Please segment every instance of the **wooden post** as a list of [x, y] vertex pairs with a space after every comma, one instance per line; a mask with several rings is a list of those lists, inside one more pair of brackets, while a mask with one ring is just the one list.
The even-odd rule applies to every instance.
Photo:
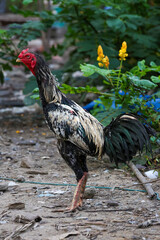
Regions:
[[155, 193], [152, 188], [150, 183], [147, 183], [146, 179], [141, 173], [138, 169], [133, 163], [132, 161], [128, 162], [127, 164], [132, 170], [138, 179], [142, 184], [146, 190], [151, 200], [152, 199], [153, 199], [155, 195]]

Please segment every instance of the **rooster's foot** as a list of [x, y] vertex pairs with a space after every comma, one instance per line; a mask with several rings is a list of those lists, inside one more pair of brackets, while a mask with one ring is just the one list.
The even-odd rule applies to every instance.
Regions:
[[82, 207], [83, 197], [84, 193], [87, 180], [88, 174], [87, 172], [84, 172], [84, 174], [80, 180], [79, 179], [78, 184], [74, 193], [74, 195], [71, 206], [68, 210], [68, 212], [72, 212]]

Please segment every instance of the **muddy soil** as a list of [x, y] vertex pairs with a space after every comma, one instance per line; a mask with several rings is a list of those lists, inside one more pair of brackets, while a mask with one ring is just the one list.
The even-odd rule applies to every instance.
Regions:
[[[65, 163], [59, 154], [56, 145], [56, 141], [44, 123], [43, 117], [32, 116], [26, 115], [16, 116], [4, 119], [0, 124], [0, 177], [9, 178], [9, 180], [0, 180], [0, 187], [1, 188], [0, 195], [0, 239], [47, 240], [66, 239], [83, 240], [87, 239], [108, 240], [156, 240], [160, 239], [160, 212], [160, 201], [156, 200], [150, 200], [145, 192], [114, 190], [114, 186], [121, 187], [129, 187], [133, 189], [144, 190], [140, 185], [136, 186], [137, 180], [130, 171], [111, 167], [110, 162], [106, 163], [106, 159], [101, 162], [94, 158], [88, 158], [89, 177], [87, 185], [92, 186], [101, 186], [110, 187], [113, 189], [99, 189], [87, 188], [83, 206], [81, 209], [73, 213], [67, 213], [60, 210], [67, 207], [71, 203], [75, 186], [69, 186], [66, 184], [76, 184], [76, 180], [74, 174]], [[154, 182], [152, 185], [155, 192], [160, 192], [159, 182]], [[150, 226], [140, 227], [141, 224], [149, 220]], [[38, 184], [39, 183], [52, 183], [56, 185]], [[23, 182], [13, 182], [13, 178]], [[14, 234], [18, 228], [17, 235]], [[24, 180], [29, 183], [23, 183]]]

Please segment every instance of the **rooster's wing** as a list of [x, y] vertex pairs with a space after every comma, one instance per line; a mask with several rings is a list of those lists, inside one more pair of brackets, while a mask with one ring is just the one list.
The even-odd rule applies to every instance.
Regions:
[[74, 109], [70, 106], [64, 104], [56, 103], [49, 103], [44, 109], [44, 111], [47, 123], [49, 127], [53, 132], [54, 133], [56, 138], [59, 139], [72, 142], [74, 144], [79, 148], [85, 152], [90, 155], [96, 155], [101, 154], [102, 149], [104, 144], [103, 129], [100, 123], [93, 117], [82, 109]]

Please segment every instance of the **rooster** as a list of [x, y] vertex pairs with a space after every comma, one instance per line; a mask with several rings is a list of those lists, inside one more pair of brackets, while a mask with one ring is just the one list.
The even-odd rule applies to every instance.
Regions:
[[77, 180], [77, 185], [69, 211], [73, 211], [82, 205], [83, 198], [88, 175], [88, 170], [86, 160], [87, 155], [96, 156], [99, 160], [105, 153], [118, 165], [119, 162], [126, 162], [132, 159], [133, 156], [138, 152], [142, 152], [145, 145], [147, 151], [151, 152], [150, 139], [149, 135], [154, 135], [154, 130], [146, 124], [144, 126], [138, 119], [138, 117], [132, 114], [124, 114], [120, 115], [107, 126], [105, 127], [94, 117], [75, 102], [67, 98], [58, 88], [58, 82], [55, 76], [51, 72], [48, 66], [42, 57], [36, 53], [28, 51], [30, 50], [25, 48], [19, 55], [16, 61], [24, 63], [26, 65], [36, 78], [39, 89], [40, 97], [46, 122], [56, 138], [59, 151], [62, 157], [74, 172]]

